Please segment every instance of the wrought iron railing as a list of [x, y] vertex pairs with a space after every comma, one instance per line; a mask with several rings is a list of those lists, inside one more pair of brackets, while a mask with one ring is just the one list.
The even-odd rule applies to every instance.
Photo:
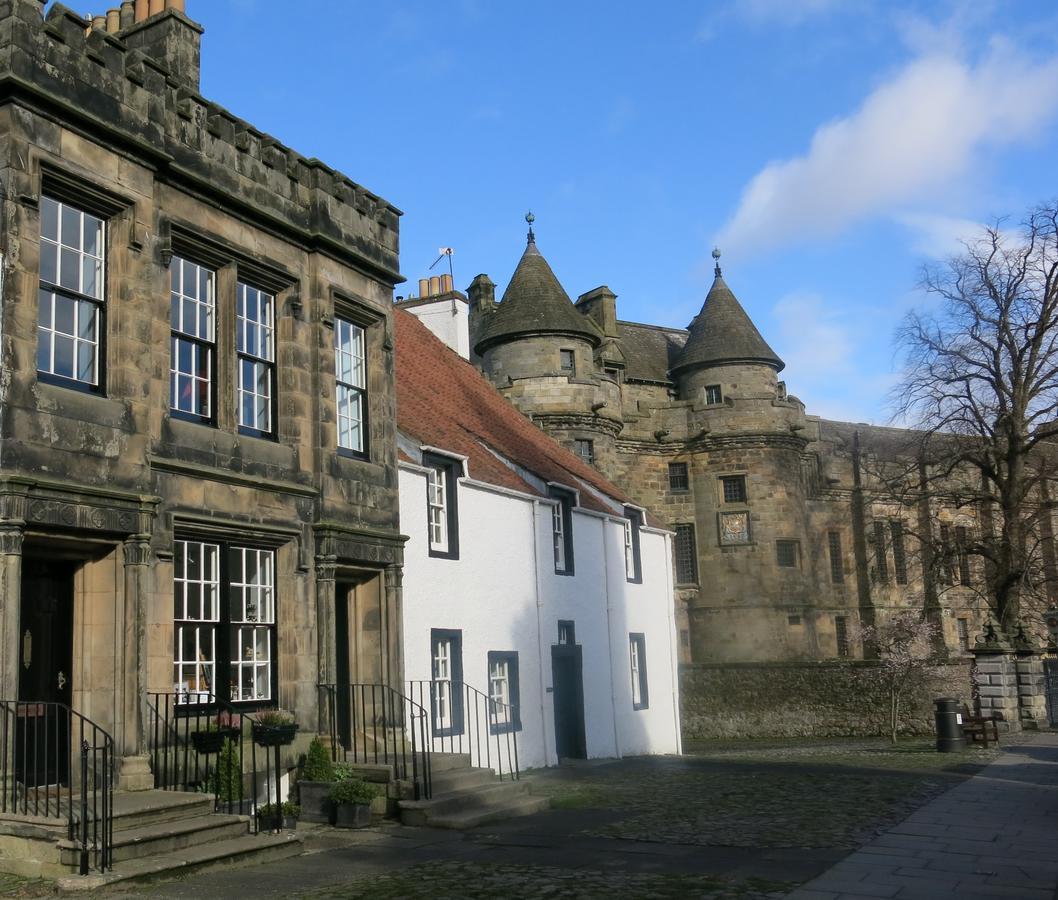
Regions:
[[389, 686], [378, 684], [356, 683], [319, 685], [321, 720], [321, 730], [329, 730], [333, 758], [355, 763], [388, 765], [393, 767], [395, 778], [410, 784], [414, 799], [428, 799], [431, 795], [431, 771], [427, 740], [428, 716], [423, 706]]
[[112, 868], [113, 824], [113, 801], [115, 770], [113, 739], [105, 730], [65, 705], [51, 702], [0, 701], [0, 813], [65, 820], [69, 839], [79, 847], [79, 872], [86, 876], [91, 868], [102, 873]]
[[[251, 715], [242, 715], [210, 694], [200, 693], [151, 693], [147, 695], [148, 717], [147, 725], [148, 749], [156, 789], [212, 794], [215, 811], [250, 816], [252, 831], [281, 829], [282, 816], [279, 812], [283, 799], [280, 793], [282, 766], [279, 745], [273, 742], [266, 746], [260, 744]], [[259, 814], [261, 796], [277, 812], [265, 823]]]
[[409, 696], [429, 711], [428, 746], [434, 752], [469, 754], [472, 766], [494, 769], [500, 778], [519, 779], [518, 738], [520, 724], [518, 707], [495, 700], [472, 686], [460, 681], [418, 680], [407, 683]]

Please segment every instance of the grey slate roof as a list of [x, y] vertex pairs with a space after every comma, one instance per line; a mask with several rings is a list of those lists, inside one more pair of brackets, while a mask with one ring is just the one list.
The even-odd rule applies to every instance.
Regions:
[[763, 363], [781, 371], [785, 365], [765, 341], [718, 271], [700, 312], [690, 324], [688, 340], [672, 367], [673, 372], [683, 369], [743, 362]]
[[534, 240], [530, 240], [521, 258], [501, 301], [493, 312], [484, 320], [483, 327], [475, 346], [475, 352], [480, 353], [489, 346], [520, 335], [546, 333], [572, 334], [588, 339], [595, 347], [601, 342], [602, 334], [591, 319], [577, 311], [548, 264], [537, 248]]
[[626, 363], [625, 374], [626, 379], [663, 383], [671, 383], [668, 371], [674, 364], [688, 337], [687, 330], [618, 321], [617, 328]]

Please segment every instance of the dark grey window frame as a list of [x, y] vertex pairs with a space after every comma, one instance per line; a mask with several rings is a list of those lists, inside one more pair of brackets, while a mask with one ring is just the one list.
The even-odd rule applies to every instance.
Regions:
[[626, 506], [623, 513], [630, 523], [631, 535], [631, 545], [633, 560], [633, 574], [629, 577], [626, 565], [626, 582], [641, 584], [643, 580], [640, 534], [643, 523], [643, 515], [640, 510]]
[[[674, 559], [674, 575], [677, 585], [699, 585], [697, 540], [696, 529], [694, 523], [676, 523], [674, 527], [673, 551]], [[681, 534], [689, 543], [689, 564], [691, 568], [689, 573], [685, 571], [681, 573], [680, 557], [681, 549]], [[680, 574], [690, 574], [690, 580], [683, 578]]]
[[831, 584], [845, 584], [844, 563], [840, 530], [831, 530], [827, 532], [828, 550], [830, 566]]
[[426, 514], [428, 555], [435, 558], [452, 559], [459, 559], [458, 498], [458, 479], [462, 473], [462, 461], [439, 454], [424, 452], [422, 456], [422, 466], [446, 473], [445, 486], [447, 537], [447, 549], [443, 551], [430, 547], [429, 530], [429, 493], [427, 493], [427, 505]]
[[[745, 474], [735, 474], [731, 475], [720, 476], [721, 488], [721, 499], [724, 504], [741, 504], [743, 505], [748, 503], [748, 486]], [[737, 486], [737, 491], [731, 491], [732, 495], [729, 499], [728, 485]]]
[[[432, 628], [430, 635], [431, 685], [434, 681], [433, 670], [433, 660], [437, 644], [443, 640], [451, 640], [452, 652], [450, 658], [451, 673], [449, 681], [452, 687], [451, 700], [451, 726], [447, 728], [432, 728], [432, 734], [437, 737], [445, 737], [463, 735], [465, 728], [463, 693], [463, 633], [461, 629], [448, 629]], [[430, 691], [431, 725], [435, 726], [437, 719], [434, 690]]]
[[[647, 673], [645, 633], [629, 633], [630, 651], [630, 677], [635, 678], [638, 673], [638, 683], [640, 699], [637, 704], [633, 698], [633, 709], [637, 711], [649, 708], [649, 686]], [[631, 670], [631, 647], [634, 643], [637, 647], [639, 667], [637, 672]]]
[[689, 477], [689, 468], [686, 462], [679, 461], [668, 463], [668, 471], [669, 491], [673, 493], [684, 493], [688, 492], [690, 488]]
[[[776, 553], [776, 564], [779, 568], [790, 569], [800, 569], [800, 548], [799, 541], [792, 539], [778, 539], [775, 541]], [[792, 562], [786, 562], [790, 557], [784, 555], [784, 551], [792, 551], [792, 558]]]
[[559, 570], [557, 562], [554, 568], [555, 574], [566, 576], [575, 576], [574, 542], [573, 535], [572, 513], [575, 503], [575, 497], [574, 492], [568, 489], [553, 485], [548, 488], [548, 496], [552, 499], [559, 501], [563, 527], [564, 561], [564, 567]]
[[507, 662], [509, 703], [511, 710], [511, 722], [497, 723], [491, 721], [491, 707], [489, 725], [490, 733], [494, 735], [511, 733], [523, 730], [520, 715], [520, 697], [519, 656], [518, 651], [488, 651], [487, 656], [486, 684], [491, 705], [491, 669], [494, 662], [502, 660]]

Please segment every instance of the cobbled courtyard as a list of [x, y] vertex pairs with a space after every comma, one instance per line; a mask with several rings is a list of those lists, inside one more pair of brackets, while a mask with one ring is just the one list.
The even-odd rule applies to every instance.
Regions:
[[[576, 898], [609, 897], [703, 898], [710, 900], [774, 900], [815, 876], [889, 826], [980, 769], [998, 755], [996, 750], [970, 749], [954, 754], [936, 754], [930, 740], [907, 740], [893, 747], [883, 740], [719, 742], [689, 747], [685, 756], [589, 762], [523, 774], [535, 793], [551, 797], [552, 811], [459, 833], [402, 827], [386, 823], [356, 833], [317, 826], [305, 829], [306, 855], [254, 868], [198, 874], [179, 882], [138, 887], [132, 895], [165, 898], [295, 897], [307, 900], [343, 900], [347, 898]], [[0, 897], [37, 897], [51, 893], [49, 884], [6, 877], [0, 881]]]

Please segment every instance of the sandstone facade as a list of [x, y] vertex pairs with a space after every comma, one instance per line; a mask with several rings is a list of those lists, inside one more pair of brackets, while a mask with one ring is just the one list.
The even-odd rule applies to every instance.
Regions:
[[[114, 734], [123, 757], [143, 753], [147, 693], [209, 693], [246, 711], [281, 705], [315, 731], [318, 683], [401, 680], [399, 641], [402, 546], [398, 518], [391, 291], [397, 281], [398, 209], [318, 161], [304, 158], [198, 94], [198, 26], [175, 8], [107, 32], [55, 3], [44, 19], [40, 0], [0, 2], [0, 249], [2, 256], [0, 479], [0, 697], [64, 701]], [[208, 286], [211, 326], [192, 336], [210, 360], [196, 415], [186, 415], [180, 333], [174, 271], [188, 262]], [[340, 442], [335, 331], [342, 325], [362, 342], [354, 390], [362, 403]], [[32, 649], [67, 644], [51, 662], [60, 691], [47, 698], [26, 681]], [[58, 244], [64, 259], [93, 258], [99, 284], [49, 270]], [[34, 594], [43, 582], [62, 596], [44, 634]], [[55, 210], [86, 225], [83, 234], [52, 234]], [[86, 354], [70, 369], [60, 356], [77, 338]], [[58, 320], [76, 305], [81, 333]], [[191, 553], [209, 560], [192, 573]]]

